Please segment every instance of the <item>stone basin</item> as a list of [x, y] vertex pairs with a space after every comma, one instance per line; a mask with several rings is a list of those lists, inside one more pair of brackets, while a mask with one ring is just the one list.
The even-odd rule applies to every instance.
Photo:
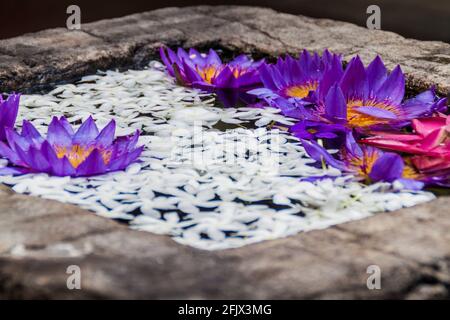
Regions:
[[[131, 230], [124, 225], [71, 205], [18, 194], [5, 187], [0, 188], [0, 298], [57, 298], [218, 299], [287, 299], [366, 298], [425, 299], [450, 297], [450, 198], [444, 196], [425, 204], [343, 224], [323, 230], [313, 231], [277, 240], [272, 240], [235, 249], [208, 252], [177, 244], [169, 237]], [[296, 53], [303, 49], [320, 51], [326, 48], [343, 54], [345, 60], [358, 53], [366, 63], [379, 54], [390, 68], [400, 63], [408, 78], [407, 86], [410, 91], [420, 91], [434, 84], [439, 95], [446, 95], [450, 90], [450, 44], [406, 39], [394, 33], [362, 28], [348, 23], [283, 14], [264, 8], [230, 6], [202, 7], [168, 8], [82, 25], [81, 31], [69, 31], [63, 28], [53, 29], [0, 41], [0, 90], [27, 92], [47, 91], [59, 83], [72, 82], [99, 69], [122, 68], [142, 68], [151, 60], [158, 58], [158, 49], [161, 45], [206, 48], [219, 48], [227, 52], [245, 52], [257, 57], [271, 57], [284, 53]], [[68, 290], [66, 269], [70, 265], [79, 265], [82, 271], [82, 290]], [[366, 285], [367, 269], [371, 265], [378, 265], [382, 273], [382, 290], [369, 290]]]

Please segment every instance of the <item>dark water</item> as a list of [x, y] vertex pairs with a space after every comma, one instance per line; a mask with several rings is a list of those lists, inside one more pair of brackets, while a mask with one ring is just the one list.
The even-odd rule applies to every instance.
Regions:
[[433, 193], [437, 196], [450, 196], [450, 188], [436, 187], [431, 187], [429, 188], [425, 188], [425, 191], [428, 191]]

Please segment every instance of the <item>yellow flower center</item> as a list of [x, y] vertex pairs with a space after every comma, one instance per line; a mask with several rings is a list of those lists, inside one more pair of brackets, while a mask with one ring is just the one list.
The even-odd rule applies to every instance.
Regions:
[[350, 160], [350, 166], [354, 167], [356, 170], [359, 176], [366, 178], [368, 178], [368, 174], [370, 173], [374, 164], [375, 163], [379, 156], [378, 152], [375, 151], [377, 150], [365, 150], [367, 149], [363, 150], [363, 156], [361, 157], [352, 157]]
[[347, 119], [349, 127], [366, 127], [378, 124], [384, 124], [389, 123], [389, 119], [380, 118], [372, 116], [359, 112], [356, 108], [363, 106], [367, 106], [374, 107], [391, 112], [398, 116], [400, 114], [398, 109], [394, 106], [384, 102], [356, 100], [349, 100], [347, 103]]
[[302, 85], [296, 85], [289, 87], [285, 89], [285, 94], [290, 97], [301, 98], [303, 98], [307, 97], [310, 91], [314, 91], [316, 90], [318, 86], [318, 82], [309, 82], [309, 83]]
[[406, 165], [405, 166], [403, 170], [402, 177], [406, 179], [417, 179], [419, 176], [415, 169], [410, 166]]
[[215, 78], [218, 73], [218, 69], [214, 66], [209, 66], [203, 69], [198, 69], [197, 67], [197, 71], [198, 73], [204, 81], [210, 84], [211, 84], [213, 79]]
[[232, 72], [234, 76], [236, 79], [240, 77], [248, 71], [245, 69], [235, 68], [231, 70], [233, 71]]
[[[94, 151], [95, 147], [93, 146], [88, 146], [74, 145], [69, 148], [59, 146], [55, 146], [56, 154], [58, 158], [63, 158], [65, 155], [69, 161], [74, 168], [76, 168], [87, 159], [90, 154]], [[111, 150], [103, 150], [99, 149], [99, 150], [106, 165], [109, 163], [111, 156]]]
[[[213, 81], [220, 73], [225, 67], [226, 66], [216, 66], [212, 65], [206, 67], [200, 70], [197, 66], [196, 69], [197, 72], [204, 81], [210, 84], [212, 84]], [[247, 70], [246, 69], [236, 68], [231, 68], [233, 75], [236, 79], [238, 78], [247, 72]]]
[[412, 179], [416, 180], [420, 178], [420, 174], [415, 169], [413, 166], [410, 158], [404, 158], [405, 165], [402, 173], [402, 177], [406, 179]]
[[[369, 182], [370, 180], [369, 175], [375, 162], [376, 162], [380, 155], [376, 150], [371, 150], [363, 149], [363, 157], [351, 157], [349, 163], [350, 161], [350, 166], [354, 168], [357, 172], [360, 177], [365, 178]], [[409, 179], [417, 180], [420, 178], [420, 174], [413, 168], [409, 160], [410, 159], [405, 159], [405, 165], [402, 174], [402, 178]]]

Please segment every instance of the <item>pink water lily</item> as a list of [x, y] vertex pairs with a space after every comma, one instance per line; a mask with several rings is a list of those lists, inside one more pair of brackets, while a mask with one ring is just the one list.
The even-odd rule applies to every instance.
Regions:
[[398, 151], [414, 155], [411, 160], [417, 169], [428, 172], [439, 170], [450, 169], [450, 116], [439, 113], [437, 116], [412, 120], [413, 134], [395, 134], [383, 132], [376, 132], [374, 136], [362, 140], [360, 142], [386, 149]]

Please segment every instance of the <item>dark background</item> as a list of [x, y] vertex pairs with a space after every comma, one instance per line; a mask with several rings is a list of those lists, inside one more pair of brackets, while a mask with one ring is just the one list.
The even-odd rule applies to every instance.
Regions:
[[240, 0], [222, 1], [200, 0], [127, 0], [118, 1], [112, 0], [74, 0], [70, 1], [62, 0], [0, 0], [0, 38], [7, 38], [52, 27], [65, 27], [67, 18], [66, 9], [69, 4], [78, 4], [81, 9], [81, 22], [84, 23], [102, 19], [122, 16], [133, 13], [145, 11], [168, 6], [184, 6], [204, 4], [234, 4], [262, 6], [293, 14], [301, 14], [314, 17], [327, 18], [352, 22], [362, 26], [366, 25], [367, 14], [366, 9], [370, 4], [375, 4], [381, 7], [381, 29], [393, 31], [408, 37], [425, 40], [440, 40], [450, 43], [450, 0], [343, 0], [339, 1], [325, 0]]

